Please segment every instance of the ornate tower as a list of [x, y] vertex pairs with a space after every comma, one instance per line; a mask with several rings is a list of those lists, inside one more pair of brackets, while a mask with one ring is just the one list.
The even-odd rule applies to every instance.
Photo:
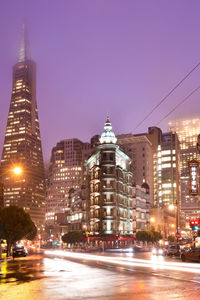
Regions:
[[[42, 151], [36, 97], [36, 64], [30, 57], [30, 52], [27, 35], [26, 28], [23, 24], [23, 29], [22, 36], [18, 58], [18, 62], [13, 66], [13, 79], [12, 92], [5, 137], [1, 163], [1, 178], [3, 189], [3, 206], [16, 205], [22, 207], [29, 213], [32, 219], [39, 228], [44, 224], [44, 205], [45, 195], [44, 168]], [[14, 167], [18, 167], [18, 172], [13, 172]]]
[[132, 178], [133, 174], [130, 170], [130, 164], [131, 160], [119, 147], [116, 143], [117, 139], [112, 129], [112, 126], [108, 117], [100, 138], [100, 145], [96, 146], [96, 151], [90, 156], [86, 163], [86, 167], [88, 182], [88, 210], [89, 214], [88, 219], [88, 229], [90, 234], [103, 236], [107, 235], [106, 240], [112, 242], [116, 242], [118, 238], [119, 234], [124, 235], [133, 235], [133, 212], [134, 206]]

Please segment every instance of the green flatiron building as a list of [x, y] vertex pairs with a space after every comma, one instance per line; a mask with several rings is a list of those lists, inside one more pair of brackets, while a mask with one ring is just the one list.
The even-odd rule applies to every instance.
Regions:
[[[0, 175], [2, 191], [2, 204], [4, 207], [12, 205], [16, 205], [23, 208], [28, 212], [38, 228], [40, 228], [44, 225], [45, 205], [45, 186], [44, 167], [42, 150], [40, 133], [36, 97], [36, 65], [30, 56], [30, 50], [25, 26], [23, 26], [23, 31], [17, 63], [13, 66], [13, 74], [12, 93], [4, 142], [1, 163], [1, 175]], [[22, 172], [16, 175], [12, 170], [17, 167]]]

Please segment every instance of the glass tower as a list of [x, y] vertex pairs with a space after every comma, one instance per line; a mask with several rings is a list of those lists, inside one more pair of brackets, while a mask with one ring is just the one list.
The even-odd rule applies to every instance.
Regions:
[[[37, 107], [36, 100], [36, 64], [30, 57], [30, 52], [25, 25], [23, 31], [18, 58], [18, 62], [13, 66], [13, 75], [12, 92], [5, 137], [1, 162], [1, 180], [3, 193], [3, 206], [17, 205], [24, 208], [30, 215], [32, 219], [39, 228], [44, 224], [44, 211], [45, 189], [44, 167], [41, 142]], [[16, 168], [14, 173], [14, 168]]]
[[164, 206], [175, 205], [179, 205], [179, 144], [178, 139], [176, 134], [170, 133], [161, 133], [161, 141], [158, 146], [157, 150], [154, 154], [154, 206], [160, 207]]
[[182, 221], [183, 225], [187, 225], [190, 219], [190, 218], [199, 216], [200, 210], [199, 196], [191, 196], [189, 192], [190, 186], [190, 178], [189, 173], [188, 162], [194, 159], [199, 161], [199, 155], [197, 152], [197, 138], [200, 132], [200, 119], [198, 118], [191, 119], [179, 120], [169, 122], [169, 126], [170, 130], [177, 133], [180, 143], [180, 165], [181, 197], [181, 207]]

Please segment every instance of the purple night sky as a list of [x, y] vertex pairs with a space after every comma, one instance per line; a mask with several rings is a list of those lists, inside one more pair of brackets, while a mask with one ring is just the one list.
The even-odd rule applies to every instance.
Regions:
[[[0, 119], [0, 153], [2, 149], [11, 94], [12, 80], [12, 67], [16, 61], [22, 23], [25, 19], [28, 27], [32, 58], [37, 62], [37, 99], [42, 140], [45, 161], [49, 160], [51, 148], [60, 140], [75, 137], [87, 142], [92, 135], [102, 132], [107, 113], [109, 114], [115, 133], [130, 133], [145, 116], [178, 81], [195, 65], [200, 61], [200, 1], [193, 1], [125, 0], [78, 0], [74, 1], [62, 0], [10, 0], [1, 2], [0, 15], [0, 37], [1, 41], [0, 54], [0, 96], [1, 100]], [[155, 113], [140, 126], [135, 133], [145, 132], [149, 126], [153, 126], [193, 89], [200, 85], [200, 66], [185, 83]], [[200, 90], [169, 118], [200, 116]], [[167, 130], [167, 123], [168, 119], [159, 125], [163, 130]]]

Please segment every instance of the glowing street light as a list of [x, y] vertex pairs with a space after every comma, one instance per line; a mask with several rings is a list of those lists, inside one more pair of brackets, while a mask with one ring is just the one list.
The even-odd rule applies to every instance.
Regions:
[[169, 210], [174, 210], [175, 208], [176, 207], [172, 204], [170, 205], [169, 206]]
[[155, 222], [155, 218], [153, 217], [151, 217], [150, 220], [151, 223], [154, 223]]
[[13, 173], [16, 175], [21, 175], [22, 173], [22, 168], [18, 166], [13, 168]]

